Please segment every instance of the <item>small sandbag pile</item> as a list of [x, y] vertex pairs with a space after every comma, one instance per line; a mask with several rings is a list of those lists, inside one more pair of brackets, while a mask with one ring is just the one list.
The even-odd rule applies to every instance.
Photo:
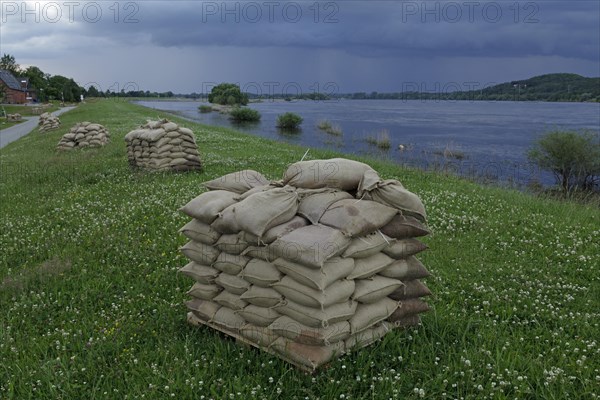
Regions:
[[151, 170], [164, 171], [168, 170], [177, 171], [197, 170], [201, 169], [201, 162], [194, 135], [190, 129], [181, 127], [173, 122], [164, 119], [157, 121], [149, 121], [139, 128], [128, 133], [125, 137], [127, 148], [129, 164], [135, 168], [142, 168]]
[[12, 122], [17, 122], [22, 121], [22, 117], [21, 114], [17, 113], [13, 113], [15, 114], [7, 114], [6, 117], [7, 121]]
[[60, 124], [60, 119], [56, 116], [51, 115], [51, 114], [47, 112], [40, 115], [38, 124], [39, 126], [39, 131], [42, 132], [46, 132], [55, 129], [59, 128]]
[[106, 145], [109, 141], [110, 136], [107, 129], [99, 124], [85, 121], [76, 124], [62, 137], [57, 146], [57, 150], [68, 150], [89, 147], [100, 147]]
[[430, 309], [422, 298], [431, 294], [421, 280], [430, 274], [415, 255], [428, 247], [414, 238], [427, 235], [425, 208], [418, 197], [404, 188], [398, 180], [383, 180], [367, 164], [345, 159], [299, 161], [288, 168], [282, 181], [271, 182], [254, 170], [235, 172], [204, 184], [209, 190], [187, 203], [181, 211], [193, 219], [180, 230], [190, 241], [180, 249], [191, 261], [179, 271], [197, 281], [188, 293], [193, 299], [187, 302], [189, 323], [207, 325], [278, 356], [304, 370], [311, 371], [345, 352], [366, 346], [397, 327], [415, 326], [420, 322], [419, 314]]

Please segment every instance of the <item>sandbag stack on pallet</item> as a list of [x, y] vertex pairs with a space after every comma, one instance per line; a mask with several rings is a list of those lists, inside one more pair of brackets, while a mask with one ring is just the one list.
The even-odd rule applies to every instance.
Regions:
[[67, 150], [90, 147], [100, 147], [106, 145], [109, 141], [110, 136], [108, 130], [100, 124], [85, 121], [76, 124], [62, 137], [57, 146], [57, 150]]
[[421, 280], [430, 274], [414, 256], [427, 247], [415, 238], [427, 234], [425, 209], [419, 198], [394, 180], [383, 180], [366, 164], [344, 159], [301, 161], [289, 166], [282, 181], [270, 182], [257, 171], [247, 170], [230, 174], [204, 184], [209, 190], [186, 204], [181, 210], [193, 219], [180, 230], [190, 240], [181, 250], [192, 261], [179, 270], [196, 281], [188, 293], [194, 298], [187, 302], [189, 323], [205, 324], [276, 355], [299, 367], [309, 371], [352, 349], [366, 346], [395, 328], [419, 324], [419, 314], [429, 309], [421, 297], [431, 294]]
[[164, 119], [157, 121], [149, 121], [139, 128], [128, 133], [125, 137], [129, 163], [133, 167], [161, 171], [178, 171], [197, 170], [201, 169], [201, 162], [194, 135], [190, 129], [182, 127], [173, 122]]
[[40, 132], [46, 132], [55, 129], [59, 128], [60, 124], [60, 119], [56, 116], [51, 115], [51, 114], [47, 112], [40, 115], [38, 123]]

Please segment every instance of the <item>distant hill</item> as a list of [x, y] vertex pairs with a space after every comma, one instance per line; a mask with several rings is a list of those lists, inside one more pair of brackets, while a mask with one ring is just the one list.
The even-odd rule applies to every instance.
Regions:
[[600, 102], [600, 78], [588, 78], [575, 74], [561, 73], [538, 76], [524, 80], [507, 82], [483, 89], [470, 91], [441, 92], [413, 92], [391, 93], [354, 93], [346, 96], [356, 99], [395, 99], [448, 100], [476, 100], [521, 101], [582, 102]]

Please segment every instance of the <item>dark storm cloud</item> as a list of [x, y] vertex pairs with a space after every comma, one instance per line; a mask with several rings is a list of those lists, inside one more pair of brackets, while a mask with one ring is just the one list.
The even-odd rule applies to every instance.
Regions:
[[127, 41], [143, 36], [156, 46], [167, 47], [231, 46], [244, 47], [292, 47], [340, 49], [349, 53], [367, 57], [415, 56], [420, 57], [458, 57], [471, 56], [494, 57], [545, 56], [555, 55], [597, 61], [600, 56], [599, 13], [599, 2], [593, 1], [547, 2], [470, 2], [352, 1], [322, 2], [317, 6], [312, 2], [139, 2], [138, 24], [114, 24], [106, 20], [98, 24], [86, 24], [83, 29], [90, 35], [98, 34], [111, 36], [118, 40]]

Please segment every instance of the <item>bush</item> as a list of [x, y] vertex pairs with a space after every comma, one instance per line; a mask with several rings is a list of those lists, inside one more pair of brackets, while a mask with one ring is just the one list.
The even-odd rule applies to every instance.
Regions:
[[288, 112], [278, 116], [277, 121], [277, 127], [284, 129], [297, 129], [302, 122], [304, 118], [294, 113]]
[[222, 83], [212, 88], [211, 92], [208, 96], [208, 102], [213, 103], [224, 105], [246, 105], [248, 102], [248, 98], [247, 94], [241, 92], [239, 86], [231, 83]]
[[259, 121], [261, 117], [260, 113], [256, 110], [249, 108], [245, 107], [241, 108], [236, 106], [230, 113], [230, 119], [237, 122], [254, 122]]
[[208, 113], [212, 112], [212, 106], [208, 105], [200, 105], [199, 107], [199, 111], [202, 113]]
[[598, 181], [600, 174], [600, 143], [597, 136], [591, 133], [580, 133], [569, 131], [552, 131], [540, 138], [528, 152], [528, 159], [537, 164], [540, 168], [551, 171], [564, 192], [577, 188], [591, 190]]

